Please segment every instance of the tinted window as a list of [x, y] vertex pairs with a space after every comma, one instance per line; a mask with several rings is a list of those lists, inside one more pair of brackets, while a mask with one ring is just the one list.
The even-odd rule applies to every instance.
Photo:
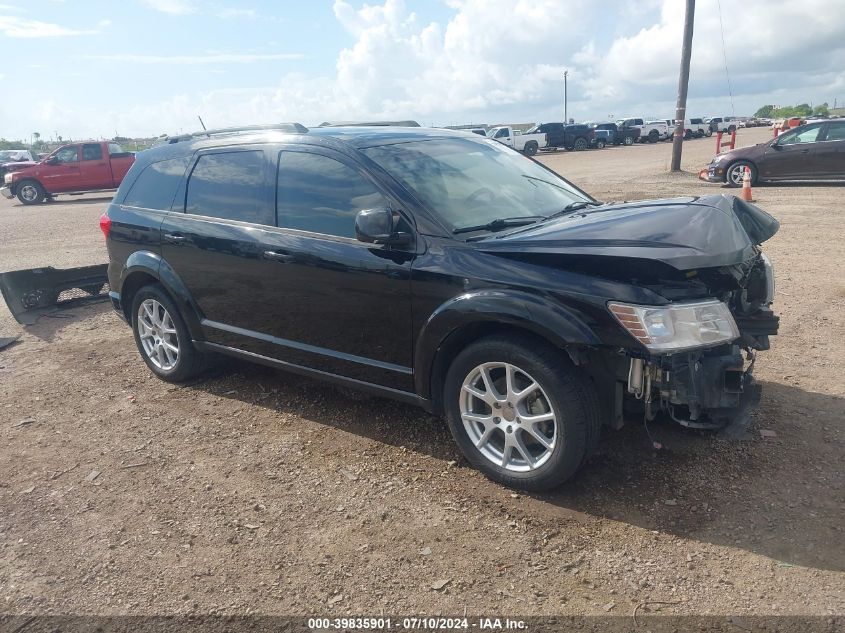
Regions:
[[840, 141], [845, 140], [845, 122], [838, 122], [829, 124], [826, 140], [831, 141]]
[[177, 188], [188, 164], [188, 158], [178, 158], [153, 163], [144, 168], [125, 197], [123, 204], [129, 206], [160, 210], [170, 210]]
[[185, 212], [201, 215], [239, 221], [270, 225], [275, 224], [272, 211], [265, 202], [264, 189], [264, 155], [262, 151], [242, 151], [201, 155], [188, 180]]
[[349, 238], [355, 238], [354, 224], [356, 215], [360, 210], [386, 206], [386, 201], [373, 185], [352, 168], [334, 159], [321, 155], [298, 152], [281, 152], [277, 184], [277, 213], [279, 226], [306, 231]]
[[102, 147], [98, 144], [83, 144], [83, 161], [98, 160], [102, 159]]
[[78, 162], [78, 148], [75, 146], [63, 148], [57, 151], [54, 157], [59, 163], [63, 163]]

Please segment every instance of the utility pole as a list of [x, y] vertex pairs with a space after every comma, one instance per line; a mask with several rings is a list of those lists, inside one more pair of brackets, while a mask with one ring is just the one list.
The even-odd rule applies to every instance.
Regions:
[[565, 111], [564, 124], [567, 125], [569, 120], [568, 117], [568, 103], [567, 84], [568, 70], [565, 70], [563, 74], [564, 74], [564, 101]]
[[683, 141], [685, 130], [686, 109], [691, 55], [695, 7], [695, 0], [686, 0], [686, 8], [680, 71], [676, 109], [675, 126], [671, 166], [671, 172], [681, 171], [681, 160]]

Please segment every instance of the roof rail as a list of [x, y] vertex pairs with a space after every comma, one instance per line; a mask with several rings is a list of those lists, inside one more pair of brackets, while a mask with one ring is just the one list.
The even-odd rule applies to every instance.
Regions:
[[235, 134], [243, 132], [262, 131], [280, 131], [290, 133], [297, 133], [301, 134], [309, 131], [307, 127], [299, 123], [278, 123], [274, 124], [267, 124], [222, 128], [198, 131], [193, 133], [167, 137], [167, 143], [175, 143], [203, 137], [210, 137], [215, 135], [230, 134]]

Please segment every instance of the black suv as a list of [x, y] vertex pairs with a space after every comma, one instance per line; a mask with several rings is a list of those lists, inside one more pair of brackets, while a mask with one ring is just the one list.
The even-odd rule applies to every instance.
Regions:
[[583, 151], [591, 146], [594, 136], [593, 130], [589, 126], [582, 124], [546, 123], [540, 123], [531, 128], [526, 132], [527, 134], [538, 133], [545, 133], [547, 138], [547, 148], [564, 148], [571, 151]]
[[779, 320], [771, 311], [773, 270], [758, 246], [778, 230], [778, 221], [754, 206], [727, 195], [604, 205], [545, 167], [496, 142], [471, 133], [428, 128], [342, 127], [311, 129], [293, 124], [272, 129], [211, 131], [182, 138], [140, 154], [101, 221], [110, 254], [109, 277], [113, 306], [132, 326], [143, 361], [161, 379], [180, 382], [198, 374], [208, 357], [222, 353], [389, 396], [446, 416], [465, 458], [493, 479], [523, 489], [548, 489], [572, 476], [597, 444], [602, 425], [617, 428], [626, 420], [670, 416], [685, 427], [715, 429], [741, 419], [759, 393], [751, 375], [755, 350], [766, 349]]

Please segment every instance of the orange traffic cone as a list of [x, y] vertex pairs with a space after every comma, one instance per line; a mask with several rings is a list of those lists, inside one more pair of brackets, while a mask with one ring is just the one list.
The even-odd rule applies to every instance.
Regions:
[[744, 171], [742, 188], [741, 199], [748, 202], [753, 202], [751, 183], [751, 174], [750, 169], [747, 165]]

